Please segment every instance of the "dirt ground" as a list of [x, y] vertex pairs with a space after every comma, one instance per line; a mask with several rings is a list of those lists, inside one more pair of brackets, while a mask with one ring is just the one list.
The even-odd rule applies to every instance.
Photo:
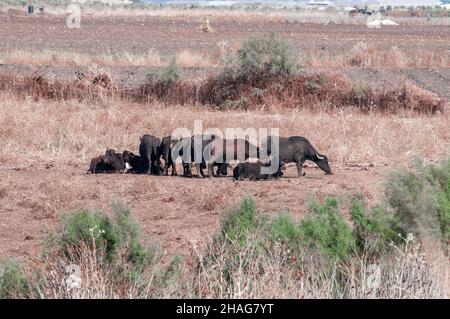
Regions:
[[[85, 53], [111, 53], [125, 51], [132, 53], [144, 53], [151, 49], [166, 53], [177, 52], [183, 49], [188, 49], [202, 53], [219, 52], [218, 42], [226, 40], [237, 44], [251, 36], [274, 33], [289, 38], [294, 45], [303, 50], [325, 50], [337, 54], [349, 50], [360, 40], [377, 46], [390, 47], [395, 46], [407, 52], [430, 49], [440, 51], [443, 55], [450, 54], [450, 34], [448, 26], [399, 26], [390, 28], [370, 29], [364, 25], [324, 24], [305, 24], [281, 18], [266, 18], [256, 16], [250, 19], [238, 19], [234, 17], [182, 16], [173, 17], [143, 16], [92, 17], [88, 15], [81, 15], [81, 29], [70, 29], [66, 27], [66, 18], [62, 16], [41, 15], [29, 16], [14, 16], [0, 13], [0, 38], [2, 45], [1, 49], [61, 50]], [[205, 33], [199, 28], [206, 18], [210, 19], [210, 24], [215, 32]]]
[[193, 241], [201, 245], [218, 229], [223, 215], [245, 196], [253, 196], [261, 212], [272, 215], [282, 212], [288, 212], [296, 219], [303, 217], [311, 200], [321, 200], [327, 196], [339, 196], [345, 206], [352, 195], [361, 194], [371, 205], [382, 197], [382, 180], [391, 168], [385, 167], [359, 168], [341, 167], [333, 167], [334, 175], [325, 175], [312, 164], [305, 168], [306, 177], [296, 178], [296, 166], [289, 166], [282, 179], [271, 181], [252, 181], [234, 182], [232, 176], [209, 179], [121, 174], [87, 174], [84, 168], [73, 167], [62, 169], [49, 168], [5, 169], [0, 170], [0, 261], [13, 256], [20, 259], [26, 259], [38, 256], [44, 240], [49, 233], [57, 229], [62, 213], [85, 208], [111, 210], [111, 204], [118, 200], [130, 208], [134, 217], [141, 223], [145, 235], [167, 251], [169, 255], [178, 254], [189, 256]]

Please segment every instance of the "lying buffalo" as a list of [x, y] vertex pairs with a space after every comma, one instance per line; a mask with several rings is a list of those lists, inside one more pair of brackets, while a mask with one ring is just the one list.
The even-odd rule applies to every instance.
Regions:
[[213, 165], [220, 165], [220, 171], [226, 173], [226, 169], [230, 161], [237, 160], [243, 162], [251, 157], [259, 158], [259, 148], [248, 141], [244, 139], [227, 139], [215, 138], [211, 143], [211, 159], [209, 162], [208, 170], [209, 176], [215, 176], [213, 170]]
[[161, 140], [157, 137], [147, 134], [140, 137], [140, 141], [139, 152], [142, 159], [147, 169], [147, 174], [160, 175], [162, 172], [160, 160], [160, 152]]
[[[314, 162], [327, 174], [332, 174], [327, 157], [318, 153], [306, 138], [299, 136], [293, 136], [288, 138], [279, 137], [279, 150], [278, 159], [285, 163], [296, 162], [297, 168], [298, 176], [302, 176], [302, 166], [307, 159]], [[272, 155], [273, 159], [277, 157], [273, 152], [271, 142], [273, 138], [269, 136], [263, 143], [267, 155]]]
[[259, 162], [254, 163], [246, 162], [240, 163], [234, 168], [233, 172], [233, 176], [235, 180], [241, 181], [245, 179], [254, 180], [264, 180], [281, 177], [283, 175], [282, 170], [284, 170], [284, 162], [279, 162], [278, 168], [275, 172], [271, 174], [263, 173], [261, 168], [271, 166], [271, 162], [265, 163]]
[[145, 173], [148, 171], [148, 167], [145, 162], [141, 157], [129, 151], [124, 151], [122, 155], [125, 165], [126, 169], [128, 173], [140, 174]]
[[107, 149], [104, 158], [103, 162], [112, 166], [114, 171], [117, 172], [124, 172], [125, 168], [125, 164], [123, 159], [123, 155], [121, 153], [117, 153], [114, 149]]
[[109, 164], [105, 163], [105, 156], [102, 155], [91, 159], [90, 166], [89, 170], [87, 171], [93, 174], [104, 173], [111, 173], [115, 172], [115, 170], [113, 166]]

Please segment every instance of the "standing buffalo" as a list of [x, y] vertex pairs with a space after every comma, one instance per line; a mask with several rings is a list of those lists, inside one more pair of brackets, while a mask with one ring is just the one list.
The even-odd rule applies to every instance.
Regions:
[[160, 175], [162, 172], [160, 160], [160, 152], [161, 140], [154, 136], [146, 134], [141, 137], [140, 140], [139, 152], [141, 157], [147, 168], [147, 174]]
[[148, 165], [146, 165], [145, 161], [139, 156], [129, 151], [124, 151], [122, 155], [127, 171], [127, 172], [132, 173], [139, 174], [146, 173], [148, 170]]
[[[162, 139], [162, 142], [160, 146], [160, 153], [165, 163], [164, 168], [164, 174], [168, 176], [168, 171], [169, 167], [172, 167], [171, 175], [173, 176], [177, 176], [178, 175], [176, 169], [176, 161], [177, 159], [180, 155], [180, 151], [177, 147], [179, 140], [174, 138], [171, 137], [173, 136], [167, 136]], [[171, 154], [173, 150], [174, 154]]]
[[[306, 138], [299, 136], [293, 136], [288, 138], [279, 137], [279, 150], [278, 159], [285, 163], [295, 162], [297, 167], [298, 176], [302, 176], [302, 166], [307, 159], [314, 162], [327, 174], [332, 174], [327, 157], [318, 153]], [[272, 154], [273, 149], [271, 144], [272, 138], [269, 136], [262, 145], [266, 148], [266, 155], [272, 155], [272, 158], [276, 158], [277, 154]]]
[[114, 171], [117, 172], [124, 172], [125, 168], [125, 164], [121, 153], [117, 153], [114, 149], [107, 149], [104, 158], [103, 162], [112, 166]]
[[[190, 154], [183, 156], [183, 161], [184, 177], [191, 177], [191, 163], [194, 163], [199, 177], [205, 177], [203, 169], [207, 168], [207, 162], [211, 161], [212, 157], [205, 158], [205, 155], [209, 154], [214, 157], [214, 152], [220, 153], [219, 159], [213, 161], [208, 165], [209, 177], [222, 175], [227, 176], [227, 168], [231, 166], [226, 162], [225, 158], [221, 158], [225, 156], [217, 147], [218, 144], [213, 144], [219, 141], [223, 141], [224, 140], [213, 135], [209, 136], [203, 135], [195, 135], [190, 138], [189, 137], [182, 139], [179, 143], [181, 150], [179, 155], [183, 155], [183, 149], [190, 149]], [[217, 166], [217, 170], [214, 174], [213, 167]], [[233, 153], [235, 157], [237, 153]], [[197, 151], [197, 156], [195, 153]]]

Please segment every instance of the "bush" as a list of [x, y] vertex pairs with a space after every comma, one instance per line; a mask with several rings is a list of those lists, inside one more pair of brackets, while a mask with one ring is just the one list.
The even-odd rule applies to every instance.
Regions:
[[311, 207], [312, 214], [300, 222], [299, 230], [300, 234], [300, 239], [310, 246], [311, 248], [316, 249], [328, 256], [332, 260], [343, 261], [347, 260], [355, 249], [355, 238], [352, 229], [343, 219], [338, 209], [337, 199], [327, 198], [324, 204], [314, 203]]
[[393, 211], [381, 206], [374, 207], [369, 215], [362, 204], [359, 200], [353, 200], [350, 210], [351, 217], [354, 224], [354, 230], [356, 234], [358, 247], [360, 251], [367, 250], [374, 250], [375, 253], [381, 253], [386, 251], [389, 247], [391, 243], [401, 244], [401, 237], [397, 234], [405, 234], [400, 224], [399, 218], [395, 215]]
[[117, 245], [119, 239], [108, 216], [99, 211], [92, 212], [86, 211], [83, 211], [65, 216], [63, 222], [64, 226], [61, 243], [64, 251], [68, 251], [72, 246], [79, 246], [83, 243], [88, 244], [91, 248], [100, 250], [105, 252], [107, 258], [111, 260], [115, 257]]
[[181, 79], [181, 72], [176, 63], [176, 59], [173, 59], [167, 68], [163, 69], [157, 68], [151, 69], [148, 75], [147, 76], [148, 81], [152, 83], [160, 83], [166, 86], [169, 86], [175, 83]]
[[423, 236], [435, 235], [440, 237], [443, 244], [448, 247], [450, 238], [450, 159], [438, 166], [426, 166], [420, 161], [416, 160], [414, 169], [410, 171], [403, 170], [392, 173], [388, 179], [386, 186], [385, 194], [387, 203], [399, 217], [405, 230]]
[[298, 68], [297, 61], [298, 56], [296, 50], [289, 43], [286, 39], [276, 36], [273, 34], [267, 37], [251, 38], [243, 43], [242, 47], [237, 51], [237, 67], [236, 74], [241, 77], [251, 79], [264, 73], [267, 72], [273, 75], [292, 75], [297, 72]]
[[300, 242], [300, 235], [299, 230], [292, 218], [289, 214], [280, 214], [272, 220], [271, 224], [270, 233], [270, 238], [272, 243], [280, 242], [285, 245], [291, 249], [297, 249]]
[[263, 225], [263, 221], [260, 216], [257, 215], [256, 205], [253, 199], [249, 198], [244, 198], [237, 209], [227, 214], [227, 215], [222, 222], [222, 225], [220, 233], [220, 238], [231, 244], [237, 242], [242, 244], [242, 243], [246, 242], [250, 234], [254, 232]]
[[15, 262], [10, 261], [4, 264], [4, 268], [0, 274], [0, 299], [25, 298], [30, 294], [31, 288], [26, 278], [24, 277], [22, 268]]
[[74, 247], [78, 247], [86, 245], [106, 258], [108, 262], [114, 262], [118, 257], [119, 249], [125, 252], [126, 257], [131, 263], [137, 267], [142, 268], [151, 263], [155, 255], [156, 248], [152, 245], [148, 244], [144, 245], [141, 242], [141, 232], [139, 224], [132, 218], [129, 210], [117, 203], [113, 205], [114, 220], [101, 211], [82, 211], [66, 215], [63, 219], [63, 231], [60, 241], [61, 247], [65, 253], [73, 250]]

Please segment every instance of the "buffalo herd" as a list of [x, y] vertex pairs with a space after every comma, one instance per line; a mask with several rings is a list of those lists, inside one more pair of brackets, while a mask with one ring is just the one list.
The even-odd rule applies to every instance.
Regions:
[[[140, 137], [139, 156], [127, 150], [119, 153], [112, 149], [107, 149], [105, 154], [92, 159], [88, 172], [95, 174], [102, 173], [127, 173], [157, 175], [168, 175], [170, 168], [172, 177], [177, 175], [176, 160], [181, 159], [184, 177], [192, 177], [191, 168], [194, 163], [198, 177], [205, 177], [204, 169], [208, 170], [208, 177], [226, 176], [232, 162], [239, 161], [233, 170], [233, 176], [235, 180], [262, 180], [282, 177], [285, 163], [292, 162], [296, 164], [298, 176], [302, 176], [302, 166], [306, 160], [314, 162], [327, 174], [332, 174], [327, 157], [318, 153], [306, 138], [299, 136], [292, 136], [287, 138], [270, 136], [264, 139], [261, 146], [256, 146], [245, 139], [224, 139], [213, 135], [207, 136], [194, 136], [177, 139], [170, 136], [161, 139], [155, 136], [146, 134]], [[210, 155], [206, 160], [205, 153]], [[162, 158], [164, 165], [160, 162]]]

